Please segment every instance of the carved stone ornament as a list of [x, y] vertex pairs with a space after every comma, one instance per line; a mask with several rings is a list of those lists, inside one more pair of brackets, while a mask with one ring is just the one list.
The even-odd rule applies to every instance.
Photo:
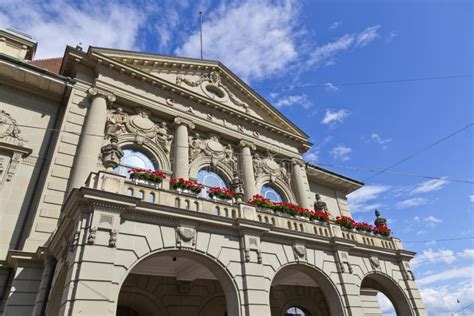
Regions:
[[321, 197], [319, 193], [316, 193], [315, 196], [316, 201], [314, 203], [314, 210], [317, 211], [328, 211], [327, 204], [321, 200]]
[[30, 148], [26, 148], [24, 144], [26, 140], [20, 136], [21, 131], [16, 120], [8, 113], [4, 110], [0, 110], [0, 185], [6, 178], [6, 181], [10, 181], [15, 173], [18, 166], [23, 158], [24, 158], [31, 154], [32, 150]]
[[230, 101], [235, 105], [242, 108], [247, 113], [249, 113], [249, 105], [238, 98], [232, 93], [228, 87], [223, 84], [220, 75], [220, 73], [216, 71], [213, 71], [207, 74], [202, 75], [197, 79], [186, 77], [182, 75], [178, 75], [176, 78], [176, 84], [179, 85], [185, 84], [192, 87], [196, 87], [200, 86], [203, 92], [208, 96], [214, 99], [215, 98], [221, 99], [227, 96]]
[[233, 146], [229, 144], [225, 145], [221, 144], [219, 137], [215, 134], [210, 134], [207, 139], [202, 139], [199, 133], [197, 133], [189, 138], [189, 158], [191, 162], [201, 157], [210, 157], [213, 164], [222, 163], [226, 165], [233, 170], [237, 168], [237, 158], [235, 154]]
[[117, 242], [118, 230], [114, 229], [110, 231], [109, 242], [109, 247], [115, 248], [117, 244]]
[[91, 228], [90, 226], [89, 232], [88, 239], [87, 237], [87, 242], [90, 244], [94, 244], [95, 242], [96, 235], [97, 231], [97, 227], [93, 226]]
[[178, 247], [181, 247], [187, 245], [185, 244], [189, 244], [192, 246], [196, 245], [195, 244], [195, 238], [196, 232], [195, 234], [195, 229], [190, 227], [185, 227], [181, 226], [176, 228], [176, 239]]
[[256, 177], [264, 175], [270, 175], [271, 181], [275, 181], [278, 178], [282, 179], [286, 183], [290, 184], [290, 175], [288, 171], [288, 164], [284, 161], [280, 163], [276, 162], [272, 156], [270, 155], [266, 157], [262, 157], [258, 154], [255, 154], [253, 160], [254, 172]]
[[118, 141], [117, 137], [113, 134], [110, 138], [110, 143], [106, 145], [101, 148], [102, 160], [104, 167], [108, 170], [112, 170], [119, 166], [120, 160], [123, 156], [123, 152], [117, 143]]
[[295, 255], [296, 260], [298, 261], [302, 259], [306, 259], [306, 247], [303, 245], [299, 244], [295, 244], [294, 243], [293, 248]]
[[123, 111], [122, 107], [110, 108], [107, 117], [106, 127], [105, 130], [107, 136], [115, 135], [117, 136], [124, 133], [130, 133], [135, 134], [138, 141], [142, 140], [144, 137], [160, 143], [165, 151], [169, 153], [173, 137], [166, 122], [156, 123], [150, 119], [151, 112], [147, 109], [141, 108], [136, 108], [136, 114], [130, 115]]
[[380, 263], [378, 257], [374, 256], [370, 256], [372, 257], [369, 257], [369, 260], [371, 264], [374, 269], [378, 268], [380, 265]]

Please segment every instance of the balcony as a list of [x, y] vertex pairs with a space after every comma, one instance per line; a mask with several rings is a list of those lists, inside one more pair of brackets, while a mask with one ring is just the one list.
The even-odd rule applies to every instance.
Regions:
[[327, 223], [323, 223], [316, 221], [311, 221], [307, 218], [277, 215], [270, 210], [256, 207], [243, 203], [234, 203], [199, 197], [194, 194], [181, 192], [171, 189], [166, 189], [164, 184], [156, 185], [150, 185], [129, 180], [122, 176], [105, 172], [91, 173], [86, 183], [87, 188], [115, 193], [132, 197], [142, 202], [144, 206], [149, 203], [169, 209], [178, 209], [196, 213], [196, 221], [201, 216], [197, 214], [206, 214], [234, 220], [242, 219], [256, 222], [255, 224], [272, 231], [277, 235], [298, 235], [304, 238], [310, 238], [314, 241], [328, 242], [335, 239], [341, 242], [347, 242], [357, 247], [392, 251], [404, 250], [399, 239], [392, 237], [381, 237], [355, 231], [348, 230], [336, 224], [332, 220]]

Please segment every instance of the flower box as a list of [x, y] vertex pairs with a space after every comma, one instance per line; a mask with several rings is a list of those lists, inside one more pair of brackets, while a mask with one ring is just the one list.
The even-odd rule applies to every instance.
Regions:
[[144, 169], [130, 169], [128, 172], [130, 176], [130, 180], [131, 179], [137, 183], [142, 183], [150, 185], [155, 186], [163, 181], [163, 179], [166, 179], [166, 175], [163, 172], [159, 171], [150, 170]]
[[197, 182], [195, 182], [181, 178], [177, 179], [173, 178], [170, 181], [170, 185], [171, 187], [179, 192], [187, 193], [198, 194], [202, 191], [203, 187], [203, 185]]
[[391, 230], [386, 226], [378, 226], [373, 229], [374, 236], [375, 235], [377, 235], [385, 237], [389, 237], [391, 234]]
[[361, 223], [356, 223], [355, 228], [358, 232], [366, 233], [370, 233], [369, 234], [373, 231], [374, 227], [371, 225], [365, 222], [359, 222]]
[[336, 224], [338, 224], [340, 226], [349, 230], [353, 230], [356, 226], [356, 222], [350, 217], [346, 216], [337, 216], [336, 219]]
[[219, 187], [211, 187], [209, 190], [209, 197], [227, 201], [233, 199], [236, 193], [228, 189], [223, 189]]

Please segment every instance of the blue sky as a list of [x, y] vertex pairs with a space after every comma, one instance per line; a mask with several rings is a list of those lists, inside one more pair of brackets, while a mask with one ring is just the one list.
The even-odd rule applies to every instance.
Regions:
[[[198, 10], [204, 11], [204, 58], [220, 60], [249, 83], [257, 91], [310, 135], [314, 146], [306, 155], [306, 159], [323, 166], [333, 165], [330, 169], [366, 182], [366, 187], [349, 197], [354, 219], [373, 222], [373, 210], [376, 206], [389, 221], [395, 235], [401, 238], [406, 248], [418, 252], [413, 266], [425, 303], [433, 315], [447, 315], [474, 303], [474, 257], [473, 232], [474, 189], [472, 184], [455, 182], [450, 179], [473, 180], [473, 126], [390, 170], [366, 181], [374, 173], [366, 170], [384, 168], [430, 144], [474, 122], [473, 91], [473, 76], [442, 79], [438, 77], [473, 75], [473, 29], [474, 13], [472, 1], [451, 0], [383, 1], [206, 1], [139, 1], [112, 2], [82, 1], [78, 3], [59, 0], [42, 1], [7, 1], [0, 3], [0, 27], [10, 26], [31, 34], [39, 43], [37, 58], [61, 56], [66, 44], [75, 45], [81, 41], [85, 48], [90, 45], [139, 50], [163, 54], [199, 57], [198, 24]], [[411, 81], [402, 80], [434, 77], [439, 79]], [[440, 177], [433, 179], [411, 176], [407, 174]], [[396, 80], [401, 82], [375, 83]], [[458, 238], [441, 242], [436, 240]]]

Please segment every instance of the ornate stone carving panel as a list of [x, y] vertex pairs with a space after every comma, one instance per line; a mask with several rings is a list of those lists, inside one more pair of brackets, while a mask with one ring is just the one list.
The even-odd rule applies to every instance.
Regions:
[[0, 184], [4, 182], [4, 180], [11, 181], [21, 160], [31, 154], [32, 150], [29, 148], [25, 147], [26, 140], [20, 136], [21, 131], [16, 120], [8, 113], [4, 110], [0, 110]]
[[274, 181], [278, 178], [282, 179], [285, 183], [290, 184], [290, 174], [288, 170], [288, 163], [284, 161], [280, 162], [275, 161], [274, 157], [270, 155], [264, 157], [257, 153], [253, 158], [253, 162], [255, 177], [258, 178], [264, 175], [269, 175], [271, 180]]
[[209, 134], [207, 139], [203, 139], [199, 133], [197, 133], [189, 138], [190, 153], [189, 154], [190, 163], [200, 158], [206, 157], [210, 158], [212, 164], [217, 164], [221, 163], [225, 165], [232, 170], [236, 170], [237, 166], [237, 159], [234, 148], [231, 144], [222, 144], [217, 134]]
[[129, 133], [134, 134], [137, 142], [142, 144], [144, 138], [150, 139], [160, 144], [165, 152], [170, 152], [171, 145], [173, 137], [166, 122], [162, 121], [156, 124], [151, 118], [151, 113], [148, 109], [140, 108], [136, 108], [136, 114], [132, 115], [125, 112], [122, 107], [118, 107], [109, 109], [105, 131], [107, 136], [114, 135], [119, 136], [120, 134]]

